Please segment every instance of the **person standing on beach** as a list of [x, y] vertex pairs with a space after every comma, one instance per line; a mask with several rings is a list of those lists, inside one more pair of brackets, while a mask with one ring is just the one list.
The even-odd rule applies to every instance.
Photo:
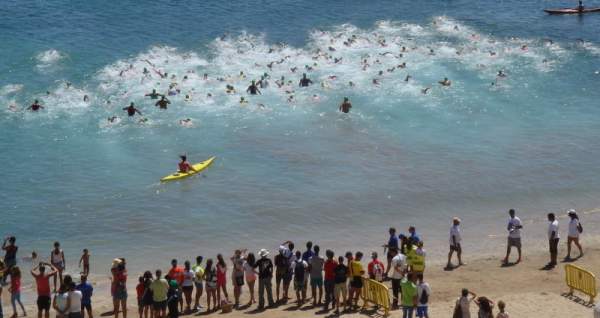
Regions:
[[268, 303], [269, 307], [273, 307], [274, 303], [272, 295], [272, 283], [273, 265], [272, 261], [268, 258], [269, 252], [265, 249], [261, 249], [257, 254], [261, 257], [255, 264], [255, 268], [258, 268], [259, 272], [259, 304], [258, 309], [260, 310], [264, 309], [264, 305], [265, 301], [264, 296], [266, 290]]
[[221, 303], [221, 291], [222, 291], [226, 301], [229, 301], [227, 289], [226, 284], [227, 281], [226, 276], [227, 270], [227, 266], [222, 255], [223, 254], [218, 254], [217, 257], [216, 272], [217, 270], [217, 303], [219, 307]]
[[255, 257], [253, 253], [249, 253], [245, 258], [243, 265], [244, 272], [246, 281], [247, 282], [250, 295], [250, 299], [247, 306], [249, 306], [256, 303], [255, 296], [255, 283], [257, 279], [257, 274], [254, 269], [254, 264], [255, 266], [256, 261]]
[[393, 301], [392, 306], [393, 309], [397, 309], [399, 304], [399, 295], [401, 291], [401, 287], [400, 285], [401, 281], [404, 277], [406, 270], [406, 257], [403, 253], [399, 253], [393, 257], [391, 263], [392, 272], [390, 276], [391, 280], [392, 288]]
[[127, 273], [125, 260], [122, 258], [114, 259], [111, 271], [112, 275], [111, 291], [113, 296], [113, 309], [114, 317], [118, 318], [119, 314], [119, 308], [123, 313], [123, 318], [127, 318], [127, 297], [128, 297], [126, 284], [127, 278]]
[[244, 283], [244, 270], [243, 263], [244, 265], [244, 260], [241, 253], [245, 253], [245, 249], [244, 251], [237, 249], [239, 250], [235, 250], [234, 255], [231, 259], [232, 263], [232, 278], [234, 289], [234, 304], [235, 308], [239, 307], [239, 300], [242, 290]]
[[85, 313], [87, 312], [89, 318], [93, 318], [92, 304], [91, 300], [93, 293], [93, 287], [87, 280], [87, 275], [83, 274], [80, 278], [80, 283], [74, 288], [79, 291], [80, 291], [82, 295], [81, 300], [81, 318], [85, 318]]
[[457, 317], [457, 312], [459, 316], [459, 317], [466, 318], [471, 318], [470, 308], [470, 304], [473, 300], [477, 298], [477, 295], [474, 293], [465, 288], [466, 289], [462, 289], [461, 296], [456, 302], [455, 308], [454, 311], [454, 317]]
[[306, 299], [304, 291], [304, 285], [306, 281], [305, 278], [308, 273], [308, 264], [302, 259], [302, 255], [299, 249], [296, 253], [296, 259], [293, 264], [294, 272], [294, 289], [296, 293], [297, 305], [299, 307], [303, 305]]
[[387, 265], [385, 273], [385, 277], [388, 277], [390, 269], [392, 268], [391, 265], [392, 260], [398, 253], [399, 248], [398, 243], [398, 238], [396, 235], [396, 229], [392, 227], [390, 228], [389, 229], [389, 236], [388, 243], [384, 245], [383, 244], [384, 250], [384, 254], [386, 249], [387, 249]]
[[[16, 236], [10, 236], [5, 238], [1, 249], [5, 251], [4, 262], [6, 273], [10, 273], [11, 268], [17, 265], [17, 256], [18, 246], [16, 246]], [[2, 283], [6, 282], [7, 274], [2, 277]]]
[[511, 247], [516, 247], [518, 252], [518, 258], [516, 263], [520, 263], [522, 257], [521, 244], [521, 230], [523, 227], [520, 219], [515, 214], [515, 210], [510, 208], [509, 213], [510, 217], [508, 222], [507, 229], [509, 233], [508, 235], [506, 256], [503, 261], [503, 264], [507, 265], [509, 261], [510, 251], [511, 253]]
[[493, 312], [494, 302], [486, 297], [482, 296], [474, 300], [474, 301], [477, 305], [479, 309], [478, 312], [478, 318], [494, 318], [493, 316]]
[[[314, 245], [314, 255], [308, 260], [310, 274], [311, 296], [313, 300], [313, 306], [322, 305], [323, 287], [323, 268], [325, 260], [319, 255], [320, 249], [319, 245]], [[317, 290], [318, 292], [318, 298], [317, 295]]]
[[19, 304], [23, 312], [23, 316], [27, 316], [25, 308], [21, 301], [21, 272], [18, 266], [14, 265], [10, 270], [10, 277], [11, 275], [9, 291], [11, 295], [11, 303], [13, 310], [13, 314], [10, 318], [15, 318], [18, 316], [17, 312], [17, 308], [16, 304]]
[[[38, 314], [38, 318], [43, 318], [41, 317], [49, 318], [49, 313], [51, 302], [51, 292], [49, 283], [49, 279], [57, 274], [57, 269], [53, 265], [46, 263], [42, 262], [32, 269], [30, 273], [34, 278], [36, 282], [37, 292], [38, 296], [37, 300]], [[46, 266], [44, 265], [48, 265], [50, 267], [50, 271], [46, 273]]]
[[191, 264], [187, 259], [184, 263], [183, 281], [181, 287], [185, 300], [186, 307], [184, 313], [191, 313], [191, 305], [192, 297], [194, 286], [195, 272], [191, 268]]
[[401, 282], [402, 296], [402, 304], [403, 318], [413, 318], [414, 312], [416, 307], [418, 303], [417, 294], [416, 278], [413, 273], [409, 273]]
[[149, 287], [152, 292], [153, 304], [154, 314], [154, 318], [165, 318], [166, 314], [167, 302], [167, 294], [169, 287], [167, 280], [162, 277], [162, 271], [158, 268], [155, 273], [156, 277]]
[[195, 310], [199, 310], [200, 308], [200, 299], [202, 295], [203, 291], [204, 270], [201, 264], [204, 257], [200, 256], [196, 256], [196, 263], [192, 268], [195, 274], [194, 283], [196, 291], [195, 298], [194, 306]]
[[83, 249], [83, 252], [81, 257], [79, 261], [79, 267], [81, 268], [83, 264], [83, 271], [82, 273], [87, 276], [89, 274], [90, 266], [89, 262], [90, 260], [90, 255], [88, 249]]
[[327, 259], [324, 264], [324, 279], [325, 297], [324, 310], [327, 311], [330, 303], [332, 305], [332, 309], [335, 308], [335, 303], [334, 305], [335, 299], [334, 293], [335, 287], [335, 270], [337, 266], [337, 262], [334, 259], [334, 252], [331, 250], [327, 250], [325, 254]]
[[[280, 292], [281, 282], [284, 281], [290, 266], [288, 262], [288, 258], [284, 254], [285, 249], [283, 247], [279, 247], [279, 252], [274, 258], [276, 270], [276, 299], [278, 303], [280, 299]], [[288, 298], [285, 292], [286, 289], [284, 285], [283, 290], [284, 294], [283, 295], [284, 299]]]
[[428, 306], [429, 300], [431, 293], [431, 289], [429, 283], [425, 282], [424, 278], [422, 274], [417, 274], [418, 283], [417, 288], [418, 306], [417, 304], [416, 316], [419, 318], [429, 318], [428, 313]]
[[371, 255], [372, 261], [368, 263], [368, 274], [369, 278], [375, 280], [379, 282], [383, 282], [384, 264], [380, 261], [379, 261], [377, 252], [373, 251]]
[[[181, 286], [184, 280], [184, 270], [185, 269], [180, 266], [178, 266], [178, 262], [176, 259], [172, 259], [171, 264], [171, 268], [167, 274], [168, 278], [168, 283], [170, 283], [170, 280], [175, 280], [179, 286]], [[180, 310], [178, 311], [182, 312], [183, 310], [183, 299], [182, 295], [178, 295], [178, 297], [172, 298], [178, 300], [179, 302]], [[182, 292], [180, 288], [175, 289], [180, 293]]]
[[339, 256], [337, 265], [335, 269], [335, 285], [334, 289], [335, 297], [335, 314], [339, 315], [340, 304], [343, 304], [343, 310], [346, 311], [348, 306], [347, 295], [347, 280], [349, 275], [349, 271], [348, 267], [344, 263], [344, 256]]
[[349, 264], [350, 275], [351, 277], [349, 298], [351, 305], [354, 301], [354, 307], [358, 307], [358, 301], [361, 290], [363, 286], [363, 276], [365, 272], [361, 263], [363, 253], [359, 251], [355, 253], [354, 261], [353, 259]]
[[450, 250], [448, 256], [448, 260], [447, 264], [446, 269], [452, 269], [453, 267], [451, 260], [453, 254], [456, 250], [458, 260], [459, 262], [459, 266], [464, 265], [462, 261], [461, 233], [460, 229], [460, 225], [461, 221], [459, 218], [455, 217], [453, 220], [453, 226], [451, 226], [449, 244], [450, 242]]
[[[65, 258], [64, 253], [60, 247], [60, 242], [54, 242], [54, 248], [51, 252], [50, 260], [52, 265], [58, 270], [58, 274], [59, 284], [62, 284], [63, 278], [63, 272], [66, 268], [66, 262]], [[54, 279], [54, 290], [57, 291], [57, 277], [55, 274]]]
[[415, 250], [415, 254], [413, 255], [412, 266], [411, 271], [416, 274], [419, 275], [423, 276], [425, 268], [425, 262], [426, 252], [424, 248], [423, 249], [424, 243], [421, 239], [417, 244], [417, 249]]
[[213, 266], [213, 260], [209, 258], [206, 263], [204, 270], [204, 277], [206, 289], [207, 301], [207, 313], [211, 312], [210, 303], [211, 305], [211, 298], [213, 301], [213, 310], [216, 310], [218, 307], [216, 295], [217, 281], [217, 274], [215, 266]]
[[583, 227], [582, 227], [577, 214], [575, 210], [572, 209], [568, 211], [568, 215], [571, 219], [569, 223], [568, 233], [567, 250], [567, 255], [564, 260], [571, 260], [571, 243], [575, 244], [579, 250], [579, 254], [578, 258], [581, 258], [583, 255], [582, 247], [579, 241], [579, 236], [583, 231]]
[[[309, 240], [306, 244], [306, 250], [302, 255], [302, 260], [309, 264], [309, 262], [310, 258], [314, 255], [313, 248], [313, 242]], [[308, 285], [309, 275], [305, 275], [304, 278], [303, 288], [302, 295], [303, 293], [303, 298], [306, 299], [307, 297], [307, 293]]]
[[555, 267], [557, 265], [557, 261], [558, 245], [560, 237], [559, 234], [559, 225], [558, 221], [553, 213], [548, 213], [547, 217], [549, 222], [548, 231], [549, 247], [550, 257], [550, 261], [547, 265], [546, 268], [550, 269]]

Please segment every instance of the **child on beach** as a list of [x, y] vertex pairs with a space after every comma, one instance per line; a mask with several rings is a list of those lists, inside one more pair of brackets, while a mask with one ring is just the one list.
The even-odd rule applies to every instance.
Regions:
[[143, 298], [145, 290], [144, 278], [143, 276], [139, 276], [138, 280], [138, 284], [136, 286], [136, 294], [137, 298], [138, 308], [139, 317], [142, 318], [144, 309], [143, 302]]
[[499, 301], [498, 304], [499, 311], [500, 311], [496, 317], [497, 318], [509, 318], [509, 314], [505, 310], [506, 305], [504, 301]]
[[83, 270], [82, 274], [87, 276], [88, 274], [89, 276], [89, 270], [90, 268], [89, 263], [90, 255], [88, 249], [83, 249], [83, 253], [79, 261], [79, 267], [81, 268], [83, 264]]
[[429, 318], [428, 313], [428, 304], [431, 293], [430, 285], [426, 282], [425, 282], [422, 274], [417, 274], [418, 283], [417, 288], [417, 296], [418, 302], [416, 314], [417, 318]]
[[11, 281], [9, 291], [11, 294], [11, 302], [13, 310], [13, 314], [10, 318], [14, 318], [18, 317], [16, 304], [18, 302], [23, 312], [23, 316], [27, 316], [24, 306], [21, 301], [21, 272], [18, 266], [14, 265], [10, 271]]

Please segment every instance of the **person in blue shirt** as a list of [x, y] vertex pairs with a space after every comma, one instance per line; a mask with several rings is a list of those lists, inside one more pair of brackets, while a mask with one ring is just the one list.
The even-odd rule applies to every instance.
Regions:
[[414, 226], [410, 226], [408, 230], [410, 234], [409, 238], [412, 242], [413, 245], [417, 245], [420, 241], [420, 237], [419, 236], [416, 232], [416, 228]]
[[85, 312], [87, 311], [89, 318], [93, 318], [92, 310], [91, 299], [93, 292], [93, 287], [87, 280], [87, 275], [82, 275], [80, 284], [76, 286], [76, 290], [80, 290], [82, 294], [81, 305], [81, 310], [82, 318], [85, 318]]
[[[316, 254], [313, 251], [313, 245], [312, 241], [308, 241], [306, 244], [306, 250], [302, 255], [302, 260], [306, 262], [308, 264], [311, 257], [312, 257]], [[304, 299], [306, 299], [308, 280], [308, 275], [304, 275], [304, 283], [302, 293]]]
[[383, 245], [385, 251], [386, 248], [387, 250], [387, 264], [386, 268], [385, 277], [387, 277], [391, 267], [391, 262], [393, 257], [397, 255], [398, 251], [398, 238], [396, 235], [396, 229], [392, 227], [389, 230], [389, 234], [390, 236], [388, 241], [387, 244]]

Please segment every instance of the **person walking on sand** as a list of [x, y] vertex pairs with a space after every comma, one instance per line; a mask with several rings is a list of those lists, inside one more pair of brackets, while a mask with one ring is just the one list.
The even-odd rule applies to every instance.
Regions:
[[405, 255], [400, 252], [392, 258], [391, 264], [392, 272], [390, 276], [391, 280], [393, 301], [392, 306], [393, 309], [397, 309], [399, 304], [399, 297], [401, 290], [401, 281], [404, 277], [406, 270], [407, 264], [407, 260]]
[[503, 264], [507, 265], [509, 261], [509, 257], [511, 252], [511, 247], [516, 247], [518, 252], [518, 258], [516, 262], [517, 264], [521, 262], [522, 257], [521, 242], [521, 230], [523, 227], [520, 219], [515, 214], [515, 210], [510, 208], [509, 212], [509, 216], [510, 216], [507, 227], [508, 232], [507, 249], [506, 255], [503, 261]]
[[392, 268], [391, 265], [392, 260], [398, 253], [399, 249], [398, 238], [396, 234], [396, 229], [392, 227], [390, 228], [389, 229], [389, 238], [387, 244], [383, 245], [384, 249], [384, 254], [386, 249], [387, 249], [387, 265], [385, 273], [385, 277], [388, 277], [390, 269]]
[[[37, 296], [38, 318], [43, 318], [41, 317], [49, 318], [49, 312], [51, 304], [51, 292], [50, 288], [49, 279], [57, 274], [57, 269], [52, 265], [48, 263], [41, 262], [29, 272], [35, 279], [37, 290]], [[46, 271], [46, 264], [50, 269], [47, 273]]]
[[245, 259], [243, 264], [243, 268], [245, 276], [246, 281], [248, 285], [248, 289], [250, 294], [250, 299], [247, 306], [253, 305], [252, 304], [256, 303], [255, 296], [255, 283], [257, 279], [257, 274], [254, 269], [254, 264], [255, 266], [256, 261], [255, 257], [253, 253], [248, 253]]
[[553, 268], [557, 265], [557, 261], [558, 245], [560, 237], [559, 232], [559, 223], [556, 218], [554, 213], [548, 213], [547, 217], [549, 222], [548, 229], [549, 250], [550, 254], [550, 261], [545, 268], [549, 269]]
[[464, 265], [462, 261], [461, 233], [460, 226], [461, 220], [456, 217], [453, 220], [453, 224], [450, 230], [450, 240], [449, 238], [450, 247], [446, 269], [452, 269], [453, 267], [451, 260], [453, 253], [456, 252], [459, 263], [459, 266]]
[[[52, 265], [58, 270], [58, 274], [59, 284], [62, 284], [63, 277], [62, 276], [65, 269], [66, 271], [66, 263], [64, 253], [60, 247], [60, 242], [54, 242], [54, 248], [51, 252], [50, 260]], [[54, 289], [56, 292], [57, 286], [57, 277], [55, 274], [54, 279]]]
[[272, 295], [272, 284], [273, 265], [272, 261], [268, 258], [269, 252], [265, 249], [261, 249], [258, 253], [260, 258], [255, 264], [255, 268], [258, 268], [259, 272], [259, 302], [258, 309], [260, 310], [264, 309], [265, 301], [264, 294], [267, 293], [267, 298], [269, 307], [273, 307], [274, 303]]
[[[325, 261], [319, 254], [321, 248], [316, 244], [313, 249], [314, 251], [313, 255], [308, 262], [310, 275], [311, 297], [313, 300], [313, 306], [322, 305], [323, 289], [323, 269]], [[316, 295], [318, 290], [318, 296]]]
[[568, 231], [567, 252], [567, 256], [564, 259], [568, 261], [571, 260], [571, 243], [575, 244], [579, 250], [579, 254], [578, 258], [581, 258], [583, 255], [582, 247], [579, 241], [579, 235], [583, 232], [583, 228], [580, 222], [577, 214], [575, 210], [572, 209], [568, 211], [568, 215], [570, 219]]

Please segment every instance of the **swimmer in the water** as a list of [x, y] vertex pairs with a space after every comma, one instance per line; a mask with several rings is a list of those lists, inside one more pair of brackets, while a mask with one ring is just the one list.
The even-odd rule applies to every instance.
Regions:
[[129, 117], [131, 117], [135, 115], [137, 112], [141, 117], [142, 113], [135, 107], [133, 102], [131, 102], [129, 106], [122, 109], [127, 111]]
[[339, 107], [339, 111], [343, 112], [344, 113], [349, 113], [350, 109], [352, 108], [352, 104], [349, 101], [348, 97], [344, 97], [344, 99], [342, 103], [341, 103]]
[[280, 80], [276, 80], [275, 82], [277, 86], [278, 84], [279, 89], [280, 88], [285, 85], [285, 80], [284, 75], [283, 77], [282, 75]]
[[239, 103], [242, 104], [247, 104], [248, 102], [244, 97], [240, 97], [240, 99]]
[[378, 79], [373, 79], [372, 82], [372, 84], [377, 86], [381, 84], [380, 83]]
[[186, 155], [182, 155], [180, 156], [181, 160], [179, 164], [178, 163], [179, 172], [183, 173], [187, 173], [191, 171], [196, 171], [196, 169], [194, 169], [194, 167], [187, 162], [187, 157]]
[[245, 79], [246, 77], [246, 76], [243, 71], [240, 71], [239, 75], [240, 79]]
[[421, 90], [422, 95], [423, 94], [427, 94], [430, 89], [430, 87], [427, 87]]
[[107, 121], [111, 123], [115, 123], [117, 121], [118, 117], [116, 116], [111, 116], [113, 117], [109, 117], [108, 116]]
[[502, 71], [504, 70], [499, 70], [497, 76], [497, 77], [501, 78], [505, 78], [507, 75]]
[[307, 78], [306, 73], [304, 73], [302, 78], [300, 79], [299, 84], [300, 87], [307, 87], [314, 83], [309, 79]]
[[193, 124], [192, 119], [188, 118], [184, 119], [181, 119], [179, 122], [180, 125], [183, 126], [189, 127], [190, 126]]
[[84, 102], [88, 102], [89, 100], [89, 99], [88, 95], [84, 95], [83, 100]]
[[410, 75], [408, 75], [406, 76], [404, 81], [407, 82], [413, 77]]
[[226, 84], [226, 93], [229, 94], [234, 94], [236, 92], [234, 87], [233, 86], [228, 84], [227, 86]]
[[398, 65], [397, 67], [400, 68], [406, 68], [406, 62], [402, 62], [404, 63]]
[[145, 94], [146, 97], [151, 97], [151, 99], [158, 99], [158, 97], [163, 96], [164, 96], [164, 95], [157, 93], [155, 89], [153, 89], [151, 93]]
[[447, 86], [445, 87], [451, 86], [451, 81], [446, 77], [445, 76], [444, 80], [440, 81], [437, 82], [443, 86]]
[[167, 109], [168, 104], [172, 103], [164, 96], [162, 96], [160, 100], [155, 103], [155, 106], [159, 107], [161, 109]]
[[267, 76], [265, 72], [265, 75], [261, 76], [261, 79], [259, 80], [257, 84], [261, 87], [259, 88], [263, 88], [263, 89], [268, 87], [269, 83], [267, 79]]
[[351, 81], [350, 80], [348, 84], [350, 87], [354, 87], [356, 85]]
[[313, 94], [312, 99], [314, 102], [318, 102], [320, 99], [320, 98], [317, 94]]
[[249, 93], [252, 95], [256, 95], [257, 93], [262, 95], [261, 91], [258, 88], [254, 80], [253, 79], [250, 86], [248, 86], [247, 91]]
[[295, 102], [294, 97], [294, 95], [290, 95], [287, 100], [289, 103]]
[[193, 101], [192, 100], [192, 98], [190, 94], [186, 94], [185, 97], [185, 99], [183, 99], [187, 102]]
[[28, 107], [27, 110], [36, 111], [40, 110], [45, 108], [43, 106], [39, 104], [38, 100], [36, 99], [33, 104]]

